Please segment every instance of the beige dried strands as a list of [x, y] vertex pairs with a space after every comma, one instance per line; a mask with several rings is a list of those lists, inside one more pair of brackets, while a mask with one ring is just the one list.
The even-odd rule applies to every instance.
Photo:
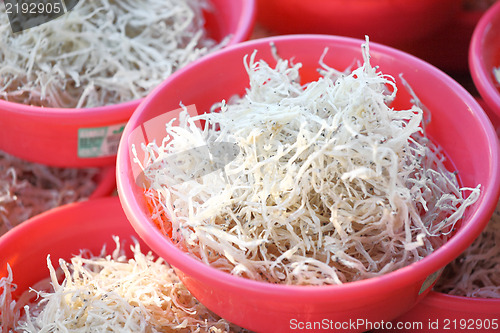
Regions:
[[50, 167], [40, 164], [25, 161], [0, 151], [0, 236], [4, 233], [33, 216], [53, 208], [69, 203], [87, 199], [97, 187], [97, 178], [100, 169], [94, 168], [62, 168]]
[[[56, 272], [48, 256], [47, 262], [50, 273], [50, 279], [41, 282], [32, 289], [24, 293], [14, 306], [17, 320], [14, 326], [18, 332], [50, 332], [55, 330], [77, 332], [209, 332], [214, 333], [244, 331], [238, 327], [227, 322], [211, 312], [194, 298], [176, 276], [174, 270], [160, 258], [156, 258], [151, 252], [142, 253], [137, 241], [131, 246], [132, 256], [128, 258], [118, 237], [113, 237], [117, 248], [110, 254], [106, 254], [106, 248], [96, 257], [86, 250], [71, 258], [70, 262], [59, 259], [60, 270]], [[22, 316], [17, 313], [22, 307], [26, 313]], [[27, 302], [35, 292], [37, 298]]]
[[[221, 105], [221, 111], [193, 117], [181, 113], [178, 126], [172, 121], [166, 125], [166, 136], [162, 143], [151, 143], [142, 147], [146, 153], [145, 161], [138, 160], [150, 185], [145, 192], [153, 209], [152, 218], [167, 235], [184, 250], [206, 263], [227, 272], [252, 279], [277, 283], [305, 285], [339, 284], [379, 276], [415, 262], [430, 254], [446, 240], [467, 207], [477, 200], [480, 188], [460, 189], [455, 174], [445, 169], [443, 153], [425, 136], [421, 127], [423, 111], [415, 105], [409, 110], [395, 110], [389, 106], [397, 93], [396, 81], [370, 65], [368, 43], [362, 49], [364, 62], [360, 67], [346, 74], [331, 69], [321, 60], [323, 77], [304, 86], [300, 85], [299, 70], [301, 66], [279, 58], [274, 69], [262, 60], [256, 61], [256, 52], [244, 61], [251, 82], [246, 94]], [[197, 156], [190, 156], [175, 168], [181, 172], [170, 173], [169, 155], [182, 153], [211, 142], [232, 142], [238, 145], [240, 152], [223, 170], [193, 179], [192, 175], [203, 174], [197, 167], [207, 165]], [[206, 120], [205, 129], [197, 127], [195, 121]]]
[[482, 298], [500, 298], [500, 200], [496, 210], [484, 231], [475, 240], [470, 247], [451, 263], [446, 266], [441, 277], [436, 284], [433, 290], [451, 295]]
[[40, 106], [69, 108], [92, 107], [114, 104], [141, 98], [176, 70], [201, 56], [222, 46], [206, 36], [202, 11], [211, 9], [205, 0], [85, 0], [78, 3], [72, 11], [52, 21], [15, 34], [11, 32], [4, 6], [0, 6], [0, 61], [2, 65], [0, 72], [0, 98], [18, 103]]

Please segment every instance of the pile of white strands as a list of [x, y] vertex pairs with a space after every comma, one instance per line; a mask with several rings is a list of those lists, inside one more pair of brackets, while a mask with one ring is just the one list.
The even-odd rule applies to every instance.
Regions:
[[103, 106], [142, 98], [162, 81], [179, 68], [222, 45], [208, 38], [204, 26], [203, 10], [213, 10], [206, 0], [85, 0], [78, 3], [73, 10], [54, 20], [18, 33], [12, 33], [4, 6], [0, 6], [0, 61], [2, 65], [0, 72], [0, 98], [18, 103], [40, 106], [71, 108]]
[[[409, 110], [394, 110], [390, 105], [398, 91], [393, 77], [383, 74], [370, 64], [369, 50], [367, 41], [362, 47], [364, 63], [351, 72], [342, 73], [330, 68], [320, 59], [322, 77], [303, 86], [300, 82], [299, 71], [301, 64], [278, 58], [274, 68], [262, 60], [256, 61], [256, 52], [244, 59], [250, 83], [245, 95], [218, 105], [220, 110], [191, 118], [186, 112], [180, 113], [178, 126], [172, 121], [166, 125], [166, 136], [163, 142], [144, 144], [145, 160], [134, 159], [140, 165], [149, 184], [145, 192], [152, 210], [152, 218], [166, 235], [181, 248], [205, 263], [238, 276], [275, 283], [306, 285], [340, 284], [381, 275], [422, 259], [444, 243], [465, 211], [479, 197], [479, 188], [459, 188], [455, 173], [445, 170], [443, 153], [426, 136], [422, 126], [423, 110], [415, 104]], [[168, 164], [169, 156], [181, 154], [192, 148], [219, 142], [230, 142], [238, 145], [240, 153], [221, 170], [193, 179], [207, 163], [195, 155], [173, 165]], [[196, 120], [206, 120], [203, 130], [196, 126]], [[169, 172], [174, 167], [181, 172]], [[214, 156], [225, 152], [212, 152]]]
[[[23, 294], [17, 302], [12, 300], [11, 292], [14, 285], [12, 273], [0, 280], [0, 288], [5, 288], [0, 303], [2, 314], [0, 322], [4, 324], [2, 332], [8, 332], [9, 326], [20, 332], [51, 332], [56, 331], [75, 332], [131, 332], [234, 332], [242, 330], [217, 316], [196, 300], [179, 280], [173, 269], [150, 252], [143, 254], [137, 241], [131, 248], [133, 257], [127, 257], [118, 237], [113, 237], [117, 248], [107, 256], [105, 247], [100, 255], [96, 256], [87, 251], [73, 257], [69, 263], [59, 259], [60, 272], [55, 270], [48, 256], [47, 262], [50, 273], [50, 279], [41, 282]], [[64, 280], [60, 283], [62, 274]]]
[[472, 245], [450, 264], [446, 266], [442, 276], [434, 288], [434, 290], [452, 295], [482, 298], [500, 298], [500, 203], [499, 201], [497, 208], [487, 226], [480, 236], [474, 241]]
[[97, 178], [100, 169], [94, 168], [56, 168], [25, 161], [0, 151], [0, 236], [22, 222], [38, 214], [61, 205], [86, 199], [90, 196], [97, 186]]

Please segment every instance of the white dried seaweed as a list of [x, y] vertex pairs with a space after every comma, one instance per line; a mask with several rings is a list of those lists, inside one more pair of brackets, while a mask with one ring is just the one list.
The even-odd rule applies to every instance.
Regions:
[[497, 0], [462, 0], [462, 8], [466, 11], [474, 11], [483, 12], [485, 11], [494, 4]]

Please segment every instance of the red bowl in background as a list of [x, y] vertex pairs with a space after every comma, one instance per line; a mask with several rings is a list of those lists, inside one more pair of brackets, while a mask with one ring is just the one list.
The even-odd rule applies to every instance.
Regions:
[[493, 112], [491, 108], [486, 103], [483, 99], [477, 98], [478, 102], [486, 113], [490, 119], [496, 131], [499, 138], [500, 138], [500, 114], [498, 113]]
[[372, 41], [393, 46], [405, 42], [428, 36], [440, 30], [453, 20], [460, 7], [460, 0], [350, 0], [257, 0], [257, 19], [259, 23], [271, 30], [280, 34], [305, 33], [331, 34], [359, 38], [369, 35]]
[[468, 11], [462, 10], [457, 13], [456, 17], [439, 31], [431, 35], [411, 41], [405, 41], [397, 45], [399, 49], [412, 54], [430, 63], [451, 74], [460, 75], [469, 75], [468, 59], [469, 47], [470, 41], [475, 27], [484, 12], [480, 11]]

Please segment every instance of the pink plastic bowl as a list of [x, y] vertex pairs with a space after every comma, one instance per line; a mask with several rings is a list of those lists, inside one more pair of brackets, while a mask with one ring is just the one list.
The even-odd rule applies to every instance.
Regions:
[[468, 57], [470, 41], [474, 30], [479, 20], [485, 11], [467, 11], [462, 9], [451, 22], [437, 32], [415, 40], [407, 40], [401, 43], [398, 43], [397, 48], [416, 56], [432, 64], [445, 71], [454, 75], [469, 75]]
[[116, 235], [130, 244], [132, 235], [141, 242], [141, 250], [148, 251], [149, 247], [142, 242], [126, 219], [117, 197], [109, 197], [66, 205], [41, 214], [29, 220], [9, 231], [0, 238], [0, 277], [8, 276], [7, 263], [12, 267], [14, 283], [18, 286], [13, 295], [14, 299], [18, 297], [31, 286], [37, 282], [49, 276], [46, 259], [49, 253], [54, 267], [58, 267], [58, 258], [68, 260], [83, 249], [90, 249], [95, 255], [99, 254], [105, 243], [109, 252], [115, 248], [112, 236]]
[[[116, 156], [116, 149], [123, 127], [142, 99], [114, 105], [100, 107], [75, 109], [53, 108], [41, 108], [0, 100], [0, 149], [23, 159], [48, 165], [70, 167], [101, 166], [115, 164]], [[214, 13], [205, 12], [206, 26], [210, 36], [218, 41], [228, 34], [232, 34], [229, 44], [235, 44], [247, 39], [252, 31], [255, 18], [255, 0], [210, 0], [214, 7]], [[94, 152], [79, 152], [79, 138], [87, 134], [93, 135], [92, 130], [109, 145], [109, 149], [104, 146]]]
[[471, 41], [469, 51], [469, 64], [472, 77], [478, 91], [486, 103], [497, 116], [500, 116], [500, 83], [496, 82], [493, 73], [493, 68], [500, 68], [500, 0], [490, 7], [481, 18], [474, 31]]
[[376, 42], [393, 45], [430, 35], [444, 27], [453, 19], [460, 6], [460, 0], [348, 0], [258, 0], [258, 9], [257, 20], [264, 26], [278, 33], [284, 34], [293, 33], [317, 33], [339, 35], [360, 38], [367, 34]]
[[[419, 262], [380, 277], [336, 286], [294, 286], [267, 284], [233, 276], [208, 266], [191, 257], [178, 248], [156, 228], [150, 218], [142, 189], [135, 183], [129, 150], [132, 143], [141, 143], [133, 133], [147, 121], [168, 111], [178, 109], [179, 100], [186, 105], [195, 104], [199, 112], [208, 110], [212, 104], [244, 92], [249, 82], [243, 63], [243, 56], [259, 50], [257, 57], [274, 64], [269, 43], [274, 42], [281, 57], [288, 59], [292, 57], [303, 64], [301, 71], [304, 82], [317, 78], [318, 61], [325, 48], [330, 48], [324, 63], [341, 70], [352, 64], [354, 59], [361, 61], [361, 40], [342, 37], [315, 35], [299, 35], [266, 38], [243, 43], [213, 54], [179, 71], [150, 94], [134, 113], [126, 127], [118, 150], [117, 165], [117, 179], [118, 193], [127, 216], [137, 232], [152, 249], [176, 268], [181, 279], [192, 293], [210, 309], [231, 322], [255, 331], [278, 332], [293, 330], [306, 322], [323, 321], [346, 328], [348, 321], [376, 321], [393, 319], [407, 311], [425, 296], [437, 272], [471, 244], [487, 223], [498, 200], [500, 187], [498, 151], [498, 142], [492, 126], [484, 112], [475, 100], [464, 88], [438, 69], [412, 56], [397, 50], [374, 43], [370, 44], [372, 65], [379, 65], [382, 72], [394, 76], [400, 89], [394, 104], [395, 109], [408, 107], [410, 98], [398, 77], [401, 72], [432, 114], [432, 121], [427, 128], [430, 134], [445, 150], [458, 170], [464, 186], [482, 184], [480, 199], [467, 212], [462, 225], [450, 241], [434, 253]], [[346, 331], [363, 331], [366, 326], [348, 327]], [[164, 132], [156, 134], [156, 140], [163, 138]], [[149, 141], [155, 138], [155, 133], [148, 133]]]

